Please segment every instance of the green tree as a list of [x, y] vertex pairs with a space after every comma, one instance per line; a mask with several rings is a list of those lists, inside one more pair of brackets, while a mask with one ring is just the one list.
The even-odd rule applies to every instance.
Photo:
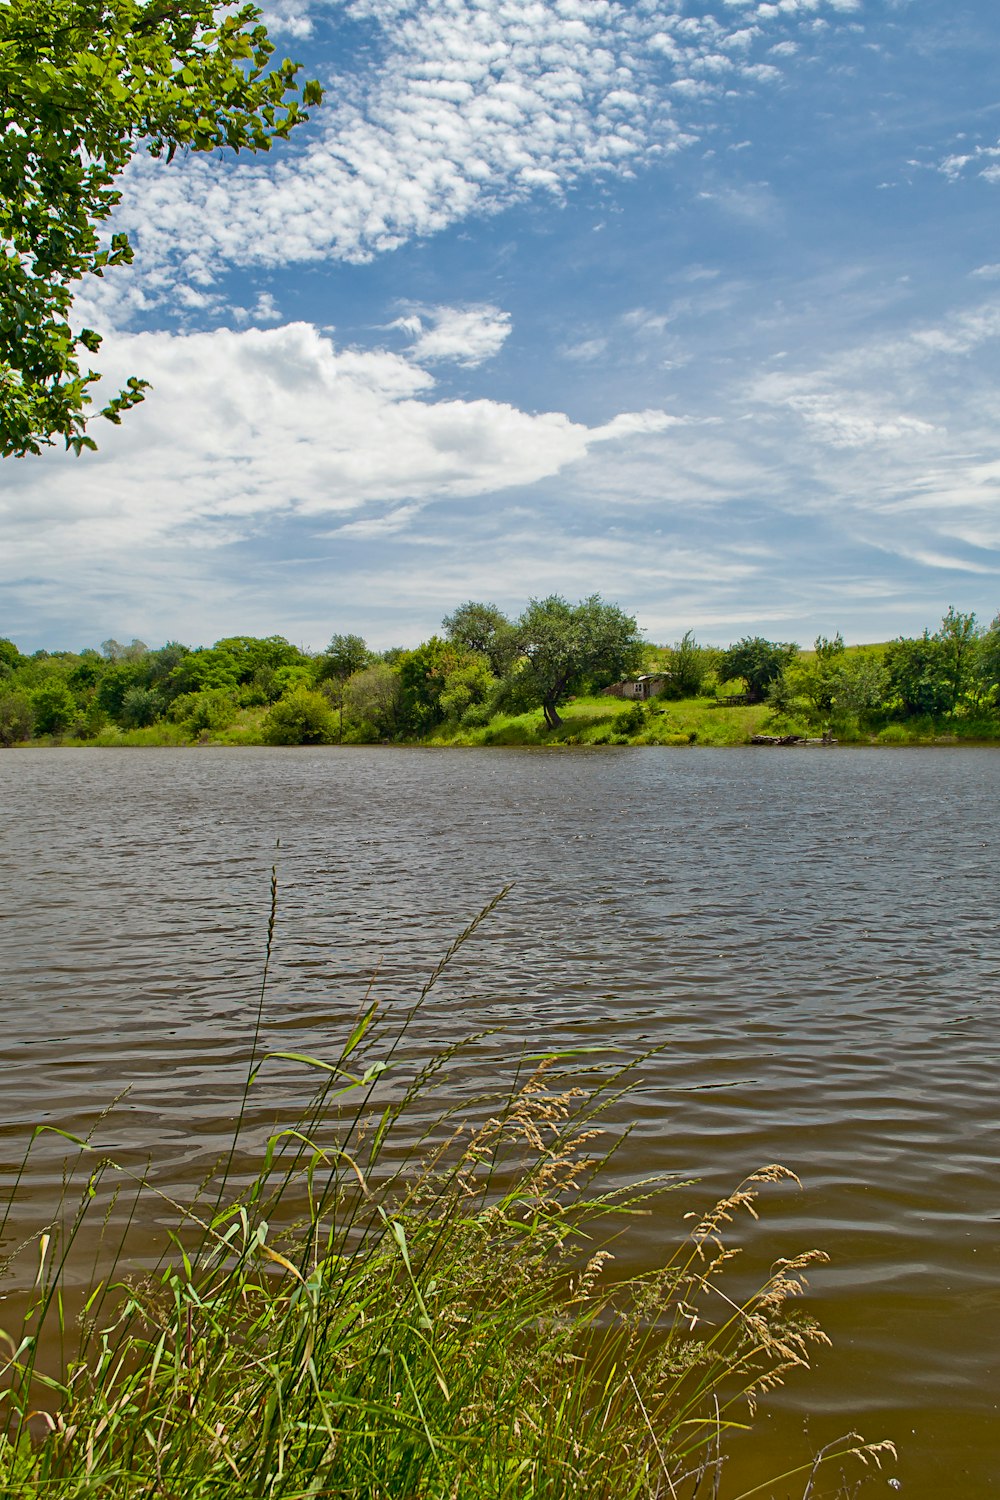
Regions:
[[[105, 241], [101, 230], [121, 196], [116, 183], [140, 145], [169, 160], [177, 151], [264, 150], [307, 117], [302, 106], [320, 102], [320, 86], [311, 81], [298, 91], [298, 66], [287, 60], [272, 68], [273, 47], [253, 5], [236, 6], [233, 0], [5, 0], [0, 7], [0, 451], [5, 456], [36, 453], [59, 437], [76, 452], [97, 446], [86, 431], [91, 387], [98, 376], [77, 353], [96, 354], [102, 340], [95, 330], [70, 325], [74, 289], [84, 276], [133, 261], [127, 235], [115, 232]], [[143, 398], [146, 382], [134, 376], [100, 411], [112, 423]]]
[[17, 692], [0, 694], [0, 746], [8, 747], [30, 738], [33, 732], [34, 720], [31, 703], [25, 694]]
[[216, 648], [197, 648], [182, 658], [172, 670], [166, 682], [166, 693], [172, 699], [188, 694], [211, 690], [220, 690], [235, 693], [240, 684], [239, 665], [232, 655]]
[[66, 676], [67, 685], [78, 699], [87, 699], [93, 696], [102, 678], [105, 668], [100, 658], [95, 655], [82, 656]]
[[344, 687], [344, 705], [349, 724], [359, 739], [391, 739], [399, 732], [402, 692], [399, 669], [383, 661], [376, 663], [353, 676]]
[[170, 717], [173, 721], [182, 723], [186, 732], [193, 737], [203, 732], [224, 729], [232, 722], [236, 715], [237, 707], [234, 696], [220, 689], [211, 689], [203, 692], [186, 694], [175, 699], [170, 707]]
[[[799, 662], [785, 671], [791, 694], [805, 697], [808, 703], [811, 717], [822, 722], [830, 721], [846, 651], [844, 641], [839, 631], [832, 640], [822, 636], [815, 638], [813, 660]], [[778, 685], [773, 683], [769, 693], [769, 701], [774, 701], [774, 688]]]
[[977, 642], [981, 633], [977, 627], [975, 613], [962, 614], [950, 606], [936, 634], [936, 639], [941, 643], [943, 664], [950, 690], [949, 712], [954, 713], [962, 697], [972, 681]]
[[338, 739], [343, 739], [344, 693], [346, 683], [356, 673], [361, 671], [371, 663], [372, 655], [362, 637], [350, 633], [333, 635], [325, 651], [316, 660], [314, 667], [317, 681], [324, 686], [324, 691], [338, 711]]
[[105, 669], [97, 686], [95, 696], [98, 706], [116, 722], [122, 722], [123, 706], [126, 697], [131, 691], [146, 688], [146, 667], [141, 659], [112, 661]]
[[473, 652], [485, 657], [494, 676], [501, 677], [507, 673], [518, 653], [516, 633], [510, 621], [499, 608], [491, 604], [469, 601], [459, 607], [442, 621], [448, 640], [461, 649]]
[[68, 730], [77, 714], [77, 704], [67, 685], [59, 679], [52, 679], [34, 690], [31, 696], [31, 706], [33, 714], [35, 731], [40, 734], [61, 735]]
[[604, 603], [597, 594], [573, 606], [561, 596], [552, 595], [542, 600], [531, 600], [515, 626], [520, 661], [514, 672], [518, 692], [541, 706], [547, 727], [554, 730], [562, 723], [557, 708], [584, 679], [599, 672], [617, 678], [635, 670], [641, 660], [643, 646], [635, 619], [625, 614], [617, 605]]
[[885, 652], [885, 661], [889, 690], [896, 711], [904, 717], [922, 715], [939, 716], [949, 712], [953, 701], [953, 682], [951, 665], [942, 641], [925, 630], [920, 638], [899, 638], [888, 645]]
[[162, 701], [154, 690], [141, 686], [133, 686], [124, 694], [118, 721], [126, 728], [145, 728], [151, 726], [158, 718], [162, 709]]
[[472, 710], [484, 710], [474, 716], [485, 723], [489, 716], [488, 710], [483, 708], [490, 700], [498, 685], [498, 680], [491, 671], [489, 661], [483, 656], [472, 651], [460, 657], [456, 664], [446, 671], [444, 686], [439, 699], [440, 708], [445, 719], [460, 721]]
[[669, 679], [666, 695], [671, 698], [684, 698], [695, 697], [702, 691], [705, 680], [717, 664], [719, 655], [717, 650], [699, 645], [695, 640], [693, 631], [689, 629], [670, 649], [668, 665]]
[[993, 620], [989, 628], [981, 637], [977, 646], [975, 662], [975, 671], [983, 691], [987, 693], [1000, 693], [1000, 613]]
[[161, 689], [165, 688], [174, 670], [186, 656], [190, 654], [190, 648], [176, 641], [170, 641], [160, 648], [150, 653], [150, 659], [148, 665], [149, 685]]
[[835, 724], [854, 719], [863, 722], [883, 708], [889, 692], [889, 678], [881, 654], [876, 652], [860, 652], [844, 656], [838, 667], [834, 683], [832, 718]]
[[745, 637], [722, 653], [718, 669], [721, 682], [739, 679], [744, 682], [746, 695], [751, 702], [762, 702], [770, 686], [795, 659], [798, 653], [798, 646], [794, 643], [773, 642], [760, 637]]
[[262, 725], [262, 734], [266, 743], [274, 745], [310, 745], [331, 743], [334, 738], [334, 722], [329, 704], [322, 694], [301, 686], [274, 704], [264, 718]]
[[435, 634], [402, 658], [399, 664], [401, 728], [406, 735], [417, 736], [424, 734], [443, 721], [445, 714], [441, 701], [449, 669], [456, 664], [456, 650]]
[[334, 634], [324, 652], [316, 659], [315, 664], [318, 681], [329, 680], [345, 681], [371, 663], [372, 655], [363, 638], [355, 634]]

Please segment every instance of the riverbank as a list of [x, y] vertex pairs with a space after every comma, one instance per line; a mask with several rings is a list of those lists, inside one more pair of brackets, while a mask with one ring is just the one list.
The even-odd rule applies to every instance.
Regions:
[[[727, 747], [751, 745], [755, 736], [796, 736], [806, 741], [818, 738], [816, 726], [787, 715], [777, 714], [769, 704], [731, 705], [706, 697], [677, 700], [655, 699], [646, 704], [625, 702], [604, 695], [574, 698], [560, 708], [561, 727], [549, 730], [539, 709], [519, 714], [497, 714], [481, 725], [443, 723], [425, 737], [392, 743], [444, 747], [483, 746], [609, 746], [638, 745]], [[62, 736], [41, 736], [25, 743], [37, 746], [61, 745], [132, 748], [207, 745], [267, 745], [266, 707], [243, 709], [227, 727], [190, 734], [183, 724], [162, 720], [146, 728], [126, 729], [109, 726], [87, 740]], [[935, 719], [930, 716], [861, 727], [855, 721], [833, 725], [832, 735], [835, 743], [880, 746], [935, 746], [1000, 743], [1000, 719], [990, 716]], [[373, 743], [347, 731], [343, 744]], [[338, 743], [335, 735], [324, 743]]]

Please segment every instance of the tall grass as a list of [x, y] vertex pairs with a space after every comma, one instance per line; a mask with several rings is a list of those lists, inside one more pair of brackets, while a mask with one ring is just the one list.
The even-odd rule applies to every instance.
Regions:
[[[1, 1337], [0, 1495], [211, 1500], [232, 1497], [473, 1500], [722, 1496], [727, 1436], [750, 1421], [755, 1400], [808, 1360], [810, 1346], [824, 1335], [793, 1308], [816, 1250], [782, 1260], [749, 1298], [729, 1294], [724, 1230], [737, 1215], [756, 1214], [760, 1189], [792, 1174], [768, 1165], [690, 1225], [656, 1270], [622, 1280], [613, 1275], [615, 1242], [636, 1214], [664, 1213], [664, 1182], [612, 1183], [608, 1168], [628, 1139], [604, 1119], [629, 1090], [634, 1072], [614, 1057], [557, 1054], [522, 1056], [505, 1087], [457, 1108], [446, 1101], [464, 1050], [457, 1045], [421, 1062], [409, 1044], [414, 1020], [447, 962], [485, 916], [483, 912], [458, 939], [400, 1021], [369, 997], [332, 1057], [260, 1050], [266, 969], [233, 1147], [190, 1204], [171, 1203], [153, 1179], [103, 1151], [96, 1136], [66, 1138], [84, 1171], [84, 1188], [12, 1259], [16, 1270], [30, 1254], [35, 1272], [20, 1327]], [[304, 1068], [316, 1082], [300, 1121], [260, 1143], [252, 1171], [241, 1165], [254, 1150], [251, 1102], [262, 1068]], [[71, 1317], [68, 1287], [89, 1213], [124, 1227], [106, 1273], [95, 1280], [78, 1317]], [[848, 1456], [876, 1465], [890, 1448], [849, 1435], [807, 1468], [781, 1476], [782, 1493], [814, 1494], [821, 1463]], [[168, 1207], [172, 1222], [167, 1248], [154, 1268], [129, 1264], [130, 1223]], [[42, 1355], [57, 1344], [64, 1350], [56, 1369]], [[268, 960], [276, 917], [273, 885]]]

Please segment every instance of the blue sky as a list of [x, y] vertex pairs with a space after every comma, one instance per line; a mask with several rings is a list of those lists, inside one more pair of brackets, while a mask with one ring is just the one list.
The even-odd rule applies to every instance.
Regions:
[[989, 619], [1000, 610], [1000, 80], [996, 0], [490, 0], [279, 0], [264, 12], [278, 45], [329, 90], [309, 125], [265, 157], [134, 162], [119, 214], [137, 249], [135, 263], [84, 289], [81, 310], [103, 332], [107, 377], [144, 374], [155, 388], [119, 430], [99, 423], [100, 452], [77, 459], [59, 452], [0, 465], [0, 560], [6, 633], [25, 650], [91, 645], [108, 636], [201, 644], [230, 633], [280, 634], [316, 650], [336, 631], [358, 631], [374, 646], [417, 643], [465, 598], [487, 599], [517, 613], [530, 595], [599, 593], [633, 612], [650, 639], [726, 643], [749, 631], [808, 644], [818, 632], [871, 641], [934, 626], [950, 603]]

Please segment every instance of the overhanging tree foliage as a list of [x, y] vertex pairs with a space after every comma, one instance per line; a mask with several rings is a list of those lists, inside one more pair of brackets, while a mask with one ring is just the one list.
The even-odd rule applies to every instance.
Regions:
[[[73, 292], [84, 276], [133, 261], [133, 250], [124, 232], [102, 238], [101, 229], [121, 197], [116, 181], [143, 142], [154, 156], [172, 157], [178, 149], [263, 151], [307, 117], [303, 106], [319, 103], [323, 94], [316, 81], [297, 88], [298, 65], [288, 60], [270, 67], [274, 49], [254, 5], [235, 6], [235, 0], [4, 0], [0, 7], [0, 451], [5, 457], [37, 453], [60, 437], [76, 452], [97, 446], [86, 430], [97, 372], [80, 363], [79, 350], [96, 354], [102, 339], [93, 329], [71, 326]], [[142, 400], [147, 381], [132, 376], [100, 413], [117, 424], [123, 412]]]

